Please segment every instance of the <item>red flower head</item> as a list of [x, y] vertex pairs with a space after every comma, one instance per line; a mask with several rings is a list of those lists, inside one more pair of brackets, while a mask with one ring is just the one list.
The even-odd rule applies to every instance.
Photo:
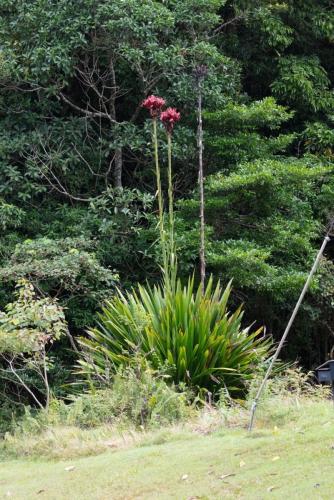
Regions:
[[152, 95], [148, 97], [142, 102], [141, 106], [149, 110], [150, 114], [152, 118], [156, 118], [160, 115], [161, 110], [165, 104], [165, 100], [163, 98]]
[[167, 110], [162, 112], [160, 116], [160, 118], [166, 129], [168, 133], [172, 133], [175, 122], [176, 123], [180, 120], [181, 116], [181, 114], [174, 108], [167, 108]]

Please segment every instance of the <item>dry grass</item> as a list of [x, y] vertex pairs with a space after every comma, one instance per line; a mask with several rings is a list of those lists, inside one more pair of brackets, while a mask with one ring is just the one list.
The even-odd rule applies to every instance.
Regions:
[[[33, 419], [13, 434], [8, 433], [0, 443], [0, 458], [17, 458], [21, 457], [40, 458], [56, 460], [97, 455], [109, 450], [116, 451], [140, 446], [165, 443], [170, 441], [190, 439], [197, 435], [204, 436], [219, 432], [223, 429], [246, 429], [249, 421], [249, 406], [237, 404], [218, 408], [208, 408], [195, 412], [193, 417], [183, 422], [157, 429], [150, 430], [143, 428], [132, 428], [127, 424], [119, 422], [114, 425], [103, 425], [90, 429], [83, 429], [77, 426], [54, 423], [41, 426]], [[312, 412], [316, 405], [327, 405], [326, 399], [301, 395], [297, 398], [286, 393], [284, 397], [272, 395], [264, 399], [258, 410], [256, 424], [257, 429], [264, 429], [277, 426], [282, 426], [296, 421], [310, 407]]]

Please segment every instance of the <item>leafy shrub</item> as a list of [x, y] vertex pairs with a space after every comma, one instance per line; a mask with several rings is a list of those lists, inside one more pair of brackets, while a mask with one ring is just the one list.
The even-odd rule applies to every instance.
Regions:
[[114, 377], [111, 388], [97, 391], [93, 393], [84, 394], [75, 399], [68, 408], [67, 423], [71, 425], [78, 425], [82, 427], [91, 427], [106, 423], [115, 423], [115, 421], [127, 422], [136, 426], [141, 426], [172, 423], [181, 420], [189, 414], [189, 410], [186, 393], [177, 392], [173, 386], [169, 386], [164, 379], [156, 375], [153, 370], [147, 368], [143, 370], [131, 368], [120, 369]]
[[48, 373], [53, 364], [53, 360], [49, 353], [52, 344], [57, 341], [68, 332], [64, 311], [58, 303], [48, 298], [38, 298], [32, 285], [27, 281], [23, 279], [17, 284], [16, 301], [7, 305], [5, 311], [0, 312], [0, 381], [2, 385], [2, 392], [0, 400], [4, 397], [22, 404], [23, 393], [42, 409], [44, 404], [48, 406], [51, 393]]
[[162, 286], [139, 286], [138, 291], [133, 291], [124, 295], [120, 292], [106, 304], [99, 316], [98, 327], [88, 332], [90, 338], [80, 340], [86, 352], [80, 363], [82, 372], [87, 375], [95, 375], [108, 382], [110, 370], [116, 366], [133, 364], [136, 360], [135, 353], [142, 352], [155, 369], [167, 364], [170, 369], [175, 383], [186, 383], [194, 387], [210, 389], [223, 386], [230, 392], [236, 392], [244, 388], [245, 381], [253, 376], [256, 365], [267, 356], [270, 349], [270, 341], [259, 337], [261, 329], [250, 334], [250, 328], [241, 329], [241, 323], [243, 314], [240, 306], [233, 314], [226, 309], [231, 290], [230, 283], [223, 292], [219, 283], [214, 290], [212, 277], [203, 292], [200, 286], [195, 292], [193, 278], [184, 287], [179, 280], [170, 293]]

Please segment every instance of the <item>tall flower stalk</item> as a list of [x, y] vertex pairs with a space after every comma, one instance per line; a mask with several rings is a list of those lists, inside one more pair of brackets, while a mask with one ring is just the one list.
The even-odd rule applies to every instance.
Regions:
[[157, 119], [155, 116], [152, 120], [153, 128], [153, 142], [154, 146], [155, 168], [156, 173], [157, 193], [158, 203], [159, 217], [159, 221], [158, 226], [159, 226], [161, 246], [163, 259], [163, 267], [164, 271], [168, 276], [168, 255], [166, 238], [166, 234], [164, 226], [164, 213], [163, 200], [161, 180], [161, 175], [159, 161], [158, 143], [157, 126]]
[[165, 104], [165, 100], [162, 98], [151, 95], [141, 103], [143, 107], [149, 110], [152, 120], [152, 139], [154, 152], [155, 168], [157, 188], [158, 209], [159, 215], [159, 220], [158, 224], [160, 236], [160, 242], [162, 254], [163, 266], [163, 271], [167, 282], [169, 277], [168, 254], [166, 236], [164, 225], [164, 212], [163, 199], [159, 158], [158, 142], [157, 121], [162, 109]]
[[170, 246], [172, 251], [176, 250], [175, 249], [175, 236], [174, 217], [173, 202], [174, 204], [173, 196], [173, 192], [172, 169], [172, 138], [171, 133], [167, 133], [168, 157], [168, 187], [169, 209], [169, 217], [170, 239]]
[[176, 246], [175, 241], [175, 222], [173, 205], [174, 205], [173, 189], [172, 166], [172, 135], [174, 126], [180, 119], [180, 113], [174, 108], [169, 108], [161, 113], [160, 118], [165, 127], [167, 135], [168, 165], [168, 183], [169, 217], [169, 261], [170, 277], [172, 285], [176, 286], [177, 270]]

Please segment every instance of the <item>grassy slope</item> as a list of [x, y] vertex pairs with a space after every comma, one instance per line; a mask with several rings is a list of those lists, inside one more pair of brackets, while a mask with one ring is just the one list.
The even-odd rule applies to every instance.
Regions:
[[[27, 500], [31, 498], [64, 499], [114, 499], [139, 498], [180, 499], [201, 498], [290, 499], [299, 498], [330, 499], [334, 497], [333, 488], [334, 454], [334, 409], [331, 403], [304, 403], [298, 410], [288, 413], [276, 408], [276, 414], [265, 422], [261, 419], [252, 435], [241, 429], [222, 429], [210, 435], [187, 434], [181, 431], [172, 435], [172, 440], [163, 441], [161, 436], [151, 437], [150, 443], [140, 447], [106, 452], [100, 455], [63, 461], [19, 460], [0, 462], [0, 496]], [[223, 474], [236, 474], [224, 479], [220, 479]], [[75, 466], [74, 470], [66, 472], [65, 467]]]

